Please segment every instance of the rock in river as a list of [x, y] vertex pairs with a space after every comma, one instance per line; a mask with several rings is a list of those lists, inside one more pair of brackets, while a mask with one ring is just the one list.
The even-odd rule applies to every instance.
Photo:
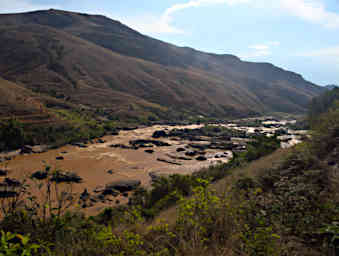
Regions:
[[7, 176], [8, 172], [7, 170], [1, 169], [0, 170], [0, 176]]
[[159, 147], [170, 146], [172, 146], [169, 143], [161, 141], [155, 140], [148, 140], [141, 139], [137, 140], [131, 140], [129, 143], [134, 147], [148, 147], [153, 144], [154, 145]]
[[145, 150], [146, 153], [153, 154], [154, 152], [154, 150], [148, 149], [150, 150]]
[[48, 175], [46, 171], [38, 171], [34, 172], [31, 176], [31, 178], [37, 179], [40, 180], [46, 179]]
[[103, 193], [106, 194], [110, 194], [111, 191], [118, 191], [122, 193], [135, 190], [135, 189], [141, 185], [141, 181], [139, 180], [122, 180], [114, 182], [113, 182], [106, 185]]
[[207, 158], [203, 156], [200, 156], [196, 158], [196, 160], [201, 161], [206, 161], [207, 159]]
[[154, 138], [167, 137], [167, 133], [163, 130], [158, 130], [154, 132], [152, 136]]
[[82, 180], [82, 178], [78, 175], [76, 173], [70, 172], [57, 172], [55, 173], [54, 173], [52, 178], [51, 180], [56, 182], [59, 183], [64, 183], [62, 182], [69, 183], [80, 183]]

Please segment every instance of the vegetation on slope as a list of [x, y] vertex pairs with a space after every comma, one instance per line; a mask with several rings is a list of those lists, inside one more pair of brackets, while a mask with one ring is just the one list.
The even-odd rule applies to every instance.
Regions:
[[[338, 169], [339, 109], [330, 107], [329, 112], [321, 114], [319, 126], [314, 126], [311, 139], [289, 151], [281, 151], [247, 164], [249, 160], [263, 156], [275, 149], [274, 139], [257, 140], [252, 150], [259, 150], [255, 155], [250, 151], [236, 157], [231, 163], [202, 171], [190, 177], [177, 175], [158, 180], [151, 191], [140, 190], [134, 196], [129, 205], [107, 210], [95, 217], [86, 218], [77, 213], [66, 213], [68, 202], [72, 202], [72, 197], [57, 197], [57, 201], [49, 201], [45, 204], [36, 204], [35, 198], [31, 198], [22, 209], [17, 204], [25, 193], [19, 190], [16, 199], [1, 198], [2, 213], [5, 217], [1, 222], [2, 237], [1, 252], [5, 255], [23, 255], [24, 250], [41, 255], [211, 255], [336, 255], [338, 251], [338, 218], [339, 210], [337, 173]], [[47, 184], [43, 183], [38, 187], [50, 186], [49, 193], [55, 193], [60, 195], [64, 192], [48, 180]], [[163, 210], [172, 205], [176, 205], [167, 215]], [[208, 186], [211, 180], [215, 181], [216, 177], [223, 180]], [[272, 145], [271, 151], [267, 151], [267, 145]], [[160, 220], [161, 216], [168, 216], [166, 220]], [[51, 169], [45, 170], [52, 175]], [[160, 212], [160, 217], [153, 218]]]
[[[77, 196], [71, 192], [71, 185], [61, 185], [52, 181], [58, 170], [53, 171], [46, 166], [44, 181], [37, 181], [37, 189], [43, 193], [43, 203], [27, 192], [25, 183], [15, 188], [16, 197], [5, 197], [0, 199], [1, 211], [4, 218], [0, 224], [0, 229], [7, 232], [8, 236], [23, 238], [29, 241], [28, 245], [32, 245], [37, 254], [46, 255], [144, 255], [149, 252], [153, 255], [170, 255], [175, 252], [165, 244], [153, 245], [149, 244], [144, 248], [146, 236], [153, 236], [166, 230], [170, 232], [167, 226], [149, 227], [146, 233], [137, 231], [140, 225], [145, 225], [162, 211], [178, 203], [184, 202], [185, 198], [191, 196], [195, 197], [197, 192], [205, 194], [210, 198], [210, 192], [205, 191], [210, 180], [217, 180], [230, 174], [232, 168], [245, 164], [250, 153], [244, 152], [228, 164], [212, 167], [201, 171], [192, 176], [173, 175], [168, 178], [161, 178], [154, 182], [152, 189], [148, 191], [141, 189], [135, 192], [128, 206], [122, 206], [117, 208], [107, 209], [97, 216], [88, 218], [81, 215], [79, 211], [65, 212], [72, 204], [73, 210]], [[7, 239], [1, 247], [0, 251], [5, 253], [6, 247], [13, 247], [18, 255], [24, 251], [25, 247], [19, 239]], [[272, 144], [276, 145], [270, 152], [279, 146], [274, 138], [268, 139], [258, 138], [256, 143], [262, 145]], [[172, 236], [167, 238], [178, 240], [183, 233], [186, 224], [182, 222], [180, 229], [173, 231]], [[262, 151], [258, 146], [258, 156], [269, 153], [266, 149]], [[184, 221], [185, 217], [185, 213], [179, 221]]]
[[313, 98], [310, 104], [309, 118], [312, 122], [313, 118], [315, 120], [322, 114], [328, 112], [330, 108], [336, 108], [335, 102], [339, 100], [339, 88], [334, 88], [330, 91], [328, 91], [324, 93], [318, 97]]
[[83, 14], [54, 10], [19, 14], [0, 15], [0, 72], [6, 79], [22, 83], [27, 88], [69, 102], [82, 104], [92, 108], [102, 108], [113, 116], [121, 118], [125, 115], [137, 117], [145, 113], [151, 113], [161, 119], [180, 115], [191, 116], [235, 117], [266, 112], [305, 112], [307, 101], [321, 93], [322, 88], [306, 81], [299, 75], [276, 67], [266, 63], [245, 63], [235, 56], [210, 54], [183, 47], [177, 47], [145, 36], [117, 22], [102, 16]]

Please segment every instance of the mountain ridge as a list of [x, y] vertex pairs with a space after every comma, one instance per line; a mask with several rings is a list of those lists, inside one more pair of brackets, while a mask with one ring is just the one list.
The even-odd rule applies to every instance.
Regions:
[[[199, 115], [221, 117], [255, 114], [270, 112], [303, 112], [311, 98], [322, 92], [322, 88], [304, 80], [301, 75], [290, 71], [286, 71], [269, 63], [255, 63], [242, 61], [235, 55], [206, 53], [187, 47], [180, 47], [143, 35], [119, 22], [100, 15], [83, 14], [52, 9], [52, 10], [0, 15], [0, 40], [0, 72], [5, 79], [20, 83], [30, 89], [69, 100], [73, 103], [89, 105], [96, 107], [111, 108], [112, 116], [119, 105], [129, 105], [122, 110], [127, 114], [132, 104], [142, 109], [146, 105], [156, 105], [155, 109], [163, 108], [188, 115]], [[106, 95], [116, 99], [116, 103], [104, 97], [97, 94]], [[86, 93], [92, 96], [86, 98]]]

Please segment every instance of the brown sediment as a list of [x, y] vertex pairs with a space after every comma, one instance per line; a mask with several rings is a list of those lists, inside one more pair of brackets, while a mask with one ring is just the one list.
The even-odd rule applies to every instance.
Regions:
[[[89, 193], [94, 195], [93, 191], [98, 186], [104, 186], [108, 183], [121, 180], [140, 180], [142, 185], [149, 188], [151, 180], [149, 173], [154, 172], [168, 174], [190, 174], [217, 161], [227, 161], [227, 158], [221, 159], [214, 159], [212, 155], [221, 151], [219, 150], [206, 150], [207, 154], [211, 154], [207, 161], [202, 162], [198, 161], [193, 157], [191, 161], [177, 159], [175, 160], [179, 165], [174, 165], [166, 163], [166, 161], [157, 161], [157, 159], [168, 159], [168, 161], [173, 161], [169, 156], [185, 157], [185, 152], [176, 152], [177, 147], [184, 147], [191, 142], [175, 139], [164, 138], [156, 139], [164, 142], [168, 142], [172, 146], [162, 147], [152, 147], [155, 153], [151, 154], [144, 152], [145, 148], [133, 149], [128, 149], [109, 147], [113, 144], [118, 144], [129, 145], [129, 140], [144, 139], [150, 139], [154, 131], [161, 129], [186, 128], [192, 129], [202, 127], [198, 125], [190, 126], [157, 126], [142, 128], [130, 131], [121, 131], [118, 136], [106, 136], [102, 139], [106, 142], [100, 143], [88, 144], [86, 148], [69, 145], [38, 154], [31, 154], [17, 155], [10, 161], [6, 162], [6, 168], [10, 170], [9, 176], [22, 180], [24, 178], [30, 176], [33, 172], [44, 169], [46, 165], [51, 166], [52, 169], [58, 169], [75, 172], [83, 179], [83, 183], [73, 184], [73, 192], [80, 193], [86, 189]], [[126, 203], [129, 199], [120, 195], [105, 203], [98, 202], [91, 207], [82, 210], [87, 214], [95, 214], [106, 207], [116, 205], [115, 201], [119, 200], [121, 204]], [[64, 160], [55, 160], [59, 156], [63, 156]]]

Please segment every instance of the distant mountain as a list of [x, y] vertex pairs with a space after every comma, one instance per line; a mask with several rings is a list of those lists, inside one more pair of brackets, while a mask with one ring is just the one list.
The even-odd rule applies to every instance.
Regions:
[[110, 117], [127, 118], [134, 116], [154, 117], [162, 119], [200, 115], [218, 117], [244, 116], [272, 112], [300, 113], [305, 111], [308, 103], [313, 97], [318, 95], [325, 89], [302, 79], [301, 75], [282, 69], [268, 63], [259, 63], [245, 62], [232, 55], [220, 55], [202, 52], [186, 47], [179, 47], [143, 35], [118, 22], [103, 16], [83, 14], [56, 10], [49, 10], [17, 14], [0, 14], [0, 73], [3, 78], [14, 82], [42, 95], [48, 95], [63, 101], [82, 105], [95, 109], [103, 109]]
[[335, 89], [333, 88], [338, 88], [339, 86], [334, 84], [330, 84], [332, 85], [327, 85], [324, 87], [330, 90]]

